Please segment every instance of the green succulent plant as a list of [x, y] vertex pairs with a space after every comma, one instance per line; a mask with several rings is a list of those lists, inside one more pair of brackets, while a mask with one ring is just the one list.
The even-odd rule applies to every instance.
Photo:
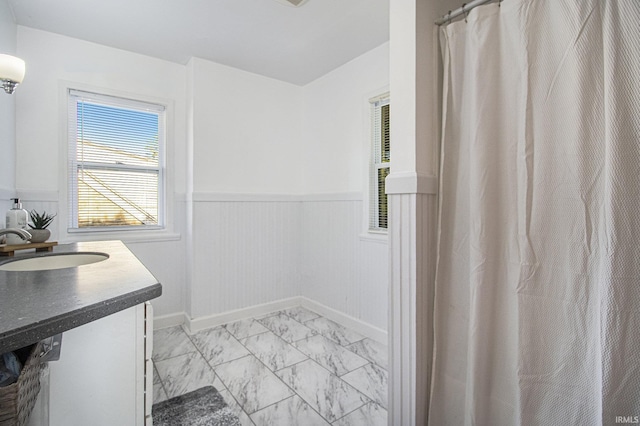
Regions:
[[45, 210], [41, 215], [35, 210], [31, 210], [29, 214], [32, 224], [28, 224], [31, 229], [46, 229], [52, 222], [56, 215], [57, 214], [47, 214]]

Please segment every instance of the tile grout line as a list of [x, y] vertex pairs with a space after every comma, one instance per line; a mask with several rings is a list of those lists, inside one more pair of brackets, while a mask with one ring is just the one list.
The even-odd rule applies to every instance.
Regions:
[[[155, 373], [157, 373], [159, 379], [163, 390], [164, 390], [166, 398], [168, 399], [172, 398], [170, 397], [163, 380], [157, 368], [156, 363], [159, 361], [163, 361], [173, 359], [178, 357], [195, 353], [195, 351], [192, 351], [185, 353], [159, 360], [153, 359], [153, 352], [151, 358], [153, 365]], [[197, 352], [198, 351], [197, 347], [190, 338], [188, 334], [184, 330], [183, 326], [175, 326], [179, 327], [181, 332], [184, 333], [189, 340], [195, 348]]]
[[[354, 386], [342, 379], [343, 376], [366, 366], [372, 363], [371, 361], [361, 356], [350, 350], [347, 346], [340, 343], [316, 330], [306, 326], [306, 323], [312, 321], [322, 318], [331, 323], [339, 324], [321, 315], [307, 320], [303, 322], [299, 321], [282, 311], [281, 312], [285, 315], [304, 326], [310, 329], [314, 334], [313, 336], [303, 338], [287, 343], [302, 353], [307, 356], [307, 360], [301, 361], [290, 366], [284, 367], [278, 371], [288, 368], [306, 361], [309, 360], [313, 362], [340, 381], [354, 390], [359, 394], [369, 401], [364, 403], [353, 410], [332, 422], [314, 409], [305, 399], [292, 389], [311, 409], [315, 411], [326, 421], [330, 424], [333, 424], [346, 416], [362, 408], [369, 403], [377, 403], [368, 396]], [[333, 342], [340, 347], [368, 362], [367, 363], [352, 370], [348, 371], [341, 376], [335, 374], [327, 368], [295, 346], [294, 343], [320, 336]], [[351, 345], [366, 339], [366, 335], [362, 339], [351, 342], [347, 344]], [[350, 330], [343, 326], [342, 326], [346, 330]]]
[[[361, 409], [370, 404], [374, 404], [379, 406], [383, 409], [385, 409], [379, 405], [381, 404], [379, 404], [374, 401], [370, 400], [369, 402], [365, 403], [357, 408], [345, 414], [341, 417], [335, 420], [332, 424], [334, 424], [339, 421], [343, 419], [353, 413]], [[387, 411], [386, 408], [385, 411]]]
[[[212, 366], [208, 359], [204, 355], [198, 346], [193, 340], [190, 335], [183, 330], [198, 352], [203, 359], [212, 370], [216, 378], [225, 386], [225, 390], [227, 390], [236, 403], [254, 425], [255, 426], [255, 424], [251, 418], [244, 408], [237, 400], [233, 393], [228, 389], [227, 385], [220, 377], [217, 373], [214, 366]], [[246, 356], [247, 355], [231, 360], [224, 362], [231, 362], [242, 358]], [[229, 332], [225, 329], [231, 336], [233, 338], [237, 340], [233, 334]], [[222, 325], [211, 328], [211, 330], [222, 326]], [[240, 342], [237, 343], [244, 347]], [[221, 363], [217, 365], [225, 364]]]
[[[308, 359], [316, 364], [321, 368], [331, 375], [335, 377], [346, 385], [350, 387], [365, 398], [369, 402], [366, 402], [356, 408], [350, 412], [345, 414], [341, 417], [337, 419], [332, 422], [321, 415], [322, 418], [330, 424], [332, 424], [336, 422], [350, 414], [362, 408], [366, 405], [370, 403], [378, 404], [361, 391], [349, 383], [342, 379], [342, 376], [336, 375], [314, 359], [308, 356]], [[365, 366], [371, 363], [368, 359], [368, 363], [344, 374], [345, 375], [349, 373]], [[315, 336], [321, 336], [333, 341], [333, 340], [326, 337], [319, 333]], [[338, 345], [348, 350], [347, 348], [334, 341]], [[300, 362], [292, 365], [297, 365], [304, 361]], [[321, 316], [317, 318], [326, 318]], [[296, 341], [304, 340], [305, 339], [300, 339]], [[360, 358], [365, 359], [364, 356]], [[309, 403], [308, 405], [313, 409]], [[305, 399], [301, 397], [301, 399]]]
[[[276, 371], [281, 371], [285, 369], [286, 368], [290, 368], [307, 361], [310, 361], [314, 363], [329, 374], [330, 375], [335, 377], [346, 385], [350, 387], [363, 397], [369, 401], [367, 402], [366, 402], [359, 406], [355, 409], [352, 412], [357, 410], [365, 406], [366, 404], [371, 403], [375, 403], [375, 401], [374, 401], [361, 391], [342, 379], [341, 377], [337, 375], [330, 371], [315, 360], [303, 353], [307, 358], [308, 359], [303, 360], [282, 368]], [[281, 382], [282, 382], [293, 391], [295, 395], [296, 395], [309, 406], [309, 408], [313, 410], [315, 412], [323, 419], [328, 423], [331, 425], [333, 422], [326, 418], [320, 413], [309, 403], [297, 392], [286, 383], [284, 383], [280, 377], [276, 375]], [[334, 422], [339, 420], [340, 419], [345, 416], [343, 416], [338, 419], [337, 418]], [[255, 412], [260, 411], [259, 409]], [[304, 339], [300, 339], [298, 341], [302, 340]], [[273, 372], [275, 375], [275, 371]], [[247, 350], [249, 350], [248, 347]], [[354, 371], [356, 370], [351, 370]]]
[[[307, 355], [303, 353], [292, 344], [276, 334], [271, 330], [269, 329], [272, 333], [282, 340], [287, 344], [301, 353], [306, 357], [306, 359], [295, 363], [288, 366], [283, 367], [280, 369], [272, 372], [277, 378], [279, 380], [292, 391], [294, 395], [292, 395], [282, 400], [275, 403], [262, 408], [253, 413], [254, 414], [257, 412], [267, 408], [267, 407], [272, 406], [287, 399], [292, 398], [296, 395], [302, 401], [314, 412], [321, 418], [326, 421], [330, 425], [333, 423], [327, 419], [319, 412], [308, 402], [295, 390], [290, 386], [282, 380], [282, 378], [277, 375], [275, 371], [280, 371], [286, 368], [290, 368], [303, 362], [309, 361], [316, 362]], [[256, 355], [256, 359], [261, 362], [261, 361]], [[268, 370], [271, 371], [267, 366], [263, 363]], [[245, 347], [248, 350], [252, 353], [250, 349]], [[303, 340], [304, 339], [300, 339], [296, 341]], [[291, 319], [295, 320], [289, 316]]]
[[[315, 412], [324, 420], [330, 424], [332, 423], [313, 408], [307, 401], [277, 375], [276, 372], [308, 360], [310, 360], [310, 357], [303, 353], [289, 342], [284, 339], [269, 328], [260, 322], [255, 317], [251, 317], [251, 319], [266, 328], [266, 331], [242, 338], [247, 339], [250, 337], [270, 332], [275, 336], [280, 339], [286, 344], [304, 355], [306, 359], [282, 368], [278, 370], [273, 371], [249, 348], [245, 345], [231, 332], [227, 330], [249, 353], [249, 355], [254, 357], [257, 361], [261, 363], [266, 370], [275, 376], [276, 379], [290, 390], [293, 394], [259, 409], [250, 414], [239, 404], [248, 416], [252, 422], [251, 415], [291, 398], [298, 396], [309, 408]], [[282, 311], [277, 311], [270, 316], [259, 318], [262, 319], [281, 314], [286, 316], [302, 325], [304, 325]], [[220, 326], [226, 329], [225, 324]], [[233, 396], [230, 390], [229, 393]], [[296, 340], [303, 340], [305, 338]]]
[[[248, 354], [218, 364], [218, 366], [251, 356], [256, 360], [283, 385], [293, 393], [289, 396], [265, 406], [249, 414], [237, 400], [225, 383], [216, 372], [216, 367], [212, 365], [189, 334], [181, 326], [181, 330], [196, 349], [185, 354], [181, 354], [161, 360], [153, 360], [154, 371], [158, 376], [161, 387], [165, 393], [167, 398], [169, 398], [165, 385], [157, 369], [156, 362], [167, 360], [180, 356], [198, 353], [214, 373], [214, 377], [218, 379], [243, 413], [248, 417], [250, 422], [255, 425], [252, 415], [296, 396], [312, 411], [329, 424], [337, 422], [370, 404], [374, 404], [387, 412], [380, 404], [342, 378], [346, 375], [368, 366], [375, 366], [387, 372], [388, 370], [374, 361], [357, 353], [349, 347], [366, 340], [368, 336], [352, 341], [345, 339], [347, 343], [343, 344], [306, 325], [310, 321], [321, 319], [328, 322], [331, 331], [331, 324], [334, 323], [341, 328], [335, 328], [340, 334], [352, 330], [337, 323], [304, 307], [300, 306], [299, 308], [318, 316], [301, 321], [286, 312], [294, 308], [275, 311], [260, 317], [251, 317], [215, 326], [210, 329], [223, 328]], [[291, 368], [309, 360], [345, 385], [353, 390], [365, 400], [362, 404], [331, 422], [322, 415], [295, 390], [281, 379], [277, 373], [287, 368]], [[317, 336], [321, 336], [339, 347], [360, 358], [367, 363], [346, 372], [340, 376], [322, 365], [306, 353], [301, 351], [294, 343], [311, 339]], [[273, 370], [257, 356], [255, 352], [241, 342], [255, 336], [258, 336], [269, 332], [284, 342], [287, 346], [303, 355], [305, 359], [283, 367]], [[310, 330], [314, 334], [290, 342], [284, 339], [272, 329], [264, 325], [260, 320], [273, 317], [277, 315], [282, 315]], [[237, 322], [250, 320], [261, 325], [267, 330], [239, 338], [227, 328], [227, 325]], [[281, 350], [274, 353], [279, 355]]]
[[[166, 399], [169, 399], [168, 394], [161, 376], [160, 375], [155, 364], [155, 361], [152, 360], [153, 368], [154, 372], [158, 377], [161, 387], [165, 394]], [[152, 408], [154, 404], [152, 400]]]
[[[322, 333], [315, 330], [317, 335], [321, 335], [326, 338], [333, 341], [348, 350], [347, 346], [360, 342], [368, 338], [357, 332], [353, 332], [363, 337], [359, 339], [344, 345], [330, 337], [326, 336]], [[317, 318], [322, 318], [326, 320], [339, 326], [348, 331], [354, 331], [330, 319], [323, 316], [319, 316], [319, 317], [307, 320], [301, 324], [305, 325], [309, 322], [319, 319]]]
[[[308, 329], [313, 333], [312, 337], [318, 334], [316, 331], [308, 327], [303, 323], [299, 321], [285, 313], [281, 310], [282, 311], [277, 311], [277, 312], [270, 316], [283, 315], [296, 322], [304, 327]], [[285, 339], [280, 335], [279, 335], [273, 330], [269, 328], [265, 325], [261, 323], [260, 324], [289, 344], [302, 340], [309, 337], [304, 337], [299, 339], [293, 340], [290, 342]], [[258, 323], [259, 321], [260, 320], [254, 318]], [[265, 317], [263, 318], [259, 318], [262, 319], [268, 318], [270, 317]]]
[[154, 359], [152, 356], [152, 360], [155, 364], [155, 362], [160, 362], [169, 360], [182, 356], [198, 352], [197, 347], [196, 350], [183, 353], [173, 356], [165, 358], [159, 359]]
[[[332, 374], [339, 378], [349, 373], [365, 366], [373, 362], [370, 360], [356, 353], [328, 338], [320, 334], [315, 335], [315, 336], [308, 338], [306, 340], [317, 337], [321, 337], [335, 344], [340, 348], [343, 349], [364, 361], [366, 363], [347, 371], [342, 374], [335, 373], [324, 366], [314, 359], [316, 362], [322, 366]], [[294, 346], [298, 351], [302, 352], [303, 351], [296, 346]], [[306, 339], [300, 339], [295, 342], [296, 343]], [[306, 355], [310, 358], [312, 357], [303, 352]]]
[[[331, 422], [329, 421], [323, 416], [300, 395], [277, 375], [276, 372], [304, 362], [311, 359], [307, 355], [298, 350], [301, 353], [306, 357], [306, 359], [282, 368], [278, 370], [272, 371], [263, 363], [264, 366], [282, 383], [289, 389], [290, 389], [294, 394], [277, 402], [264, 407], [259, 410], [256, 410], [253, 414], [257, 412], [265, 409], [269, 407], [293, 397], [298, 396], [311, 410], [315, 412], [324, 420], [331, 426]], [[283, 339], [265, 326], [269, 331], [282, 340], [288, 345], [297, 350], [292, 344]], [[258, 361], [263, 362], [258, 357], [254, 355]], [[245, 346], [245, 348], [253, 354], [250, 349]], [[257, 320], [254, 318], [255, 322]]]

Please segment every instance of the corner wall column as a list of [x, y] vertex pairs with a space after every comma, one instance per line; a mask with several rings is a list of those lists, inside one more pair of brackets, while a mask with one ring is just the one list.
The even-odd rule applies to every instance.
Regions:
[[389, 321], [390, 343], [389, 425], [426, 425], [431, 372], [432, 342], [433, 284], [435, 273], [435, 253], [437, 205], [436, 178], [424, 176], [420, 178], [420, 191], [411, 192], [398, 187], [402, 180], [406, 182], [406, 177], [390, 176], [387, 180], [390, 210], [390, 249], [391, 259], [390, 316]]
[[441, 79], [439, 67], [438, 29], [433, 22], [459, 0], [395, 0], [390, 3], [390, 74], [392, 167], [385, 184], [389, 203], [390, 289], [389, 333], [390, 369], [388, 425], [393, 426], [427, 426], [433, 342], [433, 301], [436, 255], [437, 207], [440, 85]]

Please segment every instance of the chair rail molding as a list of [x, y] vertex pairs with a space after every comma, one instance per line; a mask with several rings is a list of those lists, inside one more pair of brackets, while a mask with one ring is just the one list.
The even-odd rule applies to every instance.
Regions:
[[438, 190], [438, 179], [436, 176], [415, 172], [393, 172], [388, 175], [385, 181], [386, 194], [437, 194]]

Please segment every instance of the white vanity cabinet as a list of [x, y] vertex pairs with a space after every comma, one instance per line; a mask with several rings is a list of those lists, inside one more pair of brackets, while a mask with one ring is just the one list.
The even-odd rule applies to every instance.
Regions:
[[153, 370], [151, 356], [153, 330], [151, 305], [147, 302], [64, 332], [60, 360], [49, 363], [48, 415], [50, 426], [129, 426], [151, 425], [152, 384]]
[[[29, 426], [138, 426], [151, 424], [152, 382], [152, 367], [151, 358], [153, 313], [146, 302], [162, 295], [162, 285], [121, 241], [86, 241], [55, 246], [53, 252], [20, 255], [10, 259], [0, 260], [0, 264], [5, 265], [33, 257], [38, 259], [58, 256], [56, 262], [22, 262], [20, 267], [0, 269], [0, 353], [11, 351], [63, 333], [60, 360], [50, 361], [44, 371], [40, 394], [30, 419]], [[76, 254], [97, 254], [103, 259], [98, 262], [70, 266], [59, 259]]]

